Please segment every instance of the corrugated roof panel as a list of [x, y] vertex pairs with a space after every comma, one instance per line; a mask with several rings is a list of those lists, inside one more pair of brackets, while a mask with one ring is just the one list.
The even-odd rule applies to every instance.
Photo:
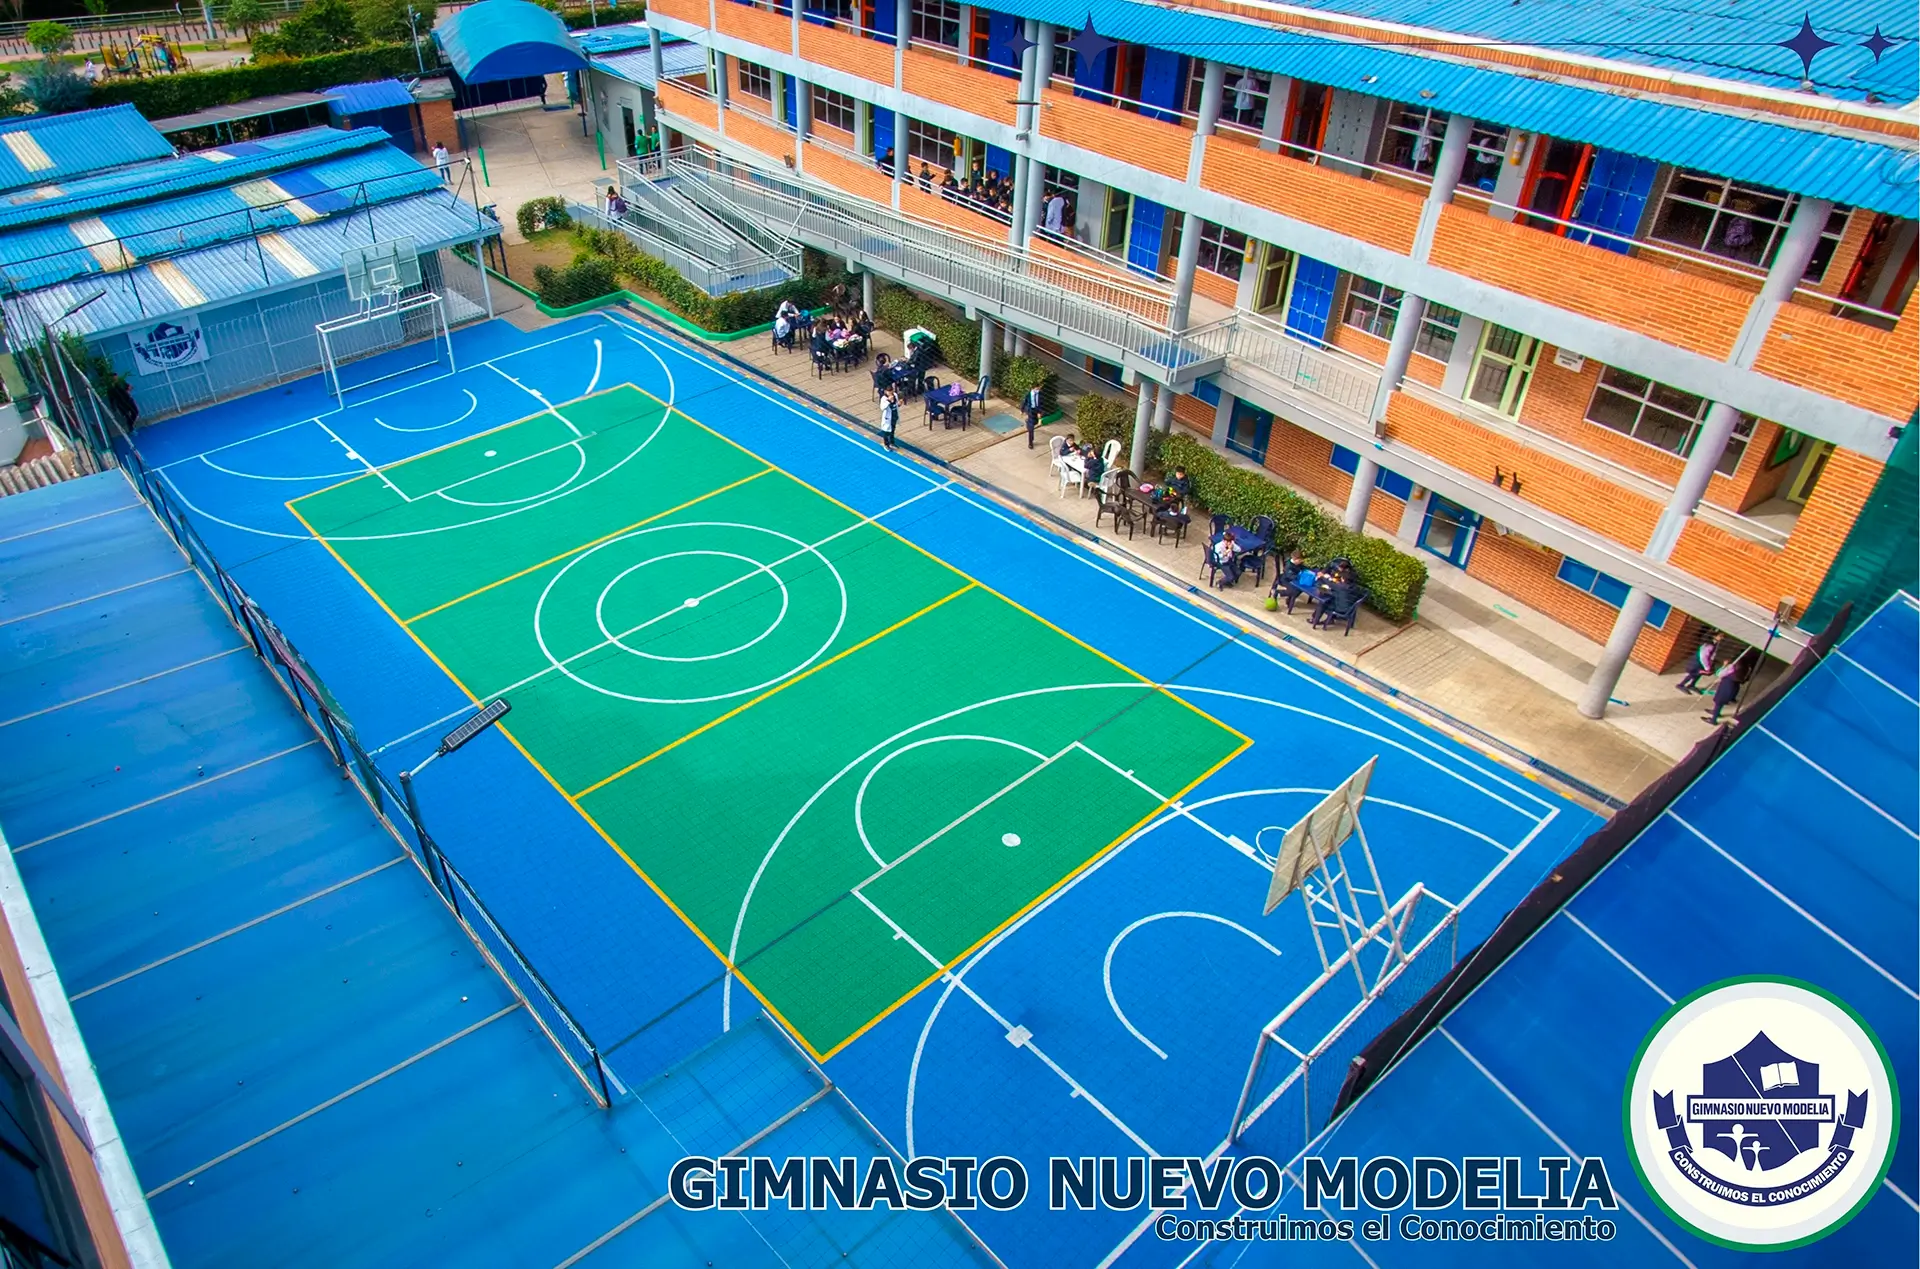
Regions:
[[[595, 56], [592, 60], [593, 69], [650, 89], [655, 86], [650, 50], [643, 50]], [[699, 45], [683, 41], [661, 47], [663, 72], [670, 78], [696, 73], [706, 67], [706, 50]]]
[[526, 0], [481, 0], [437, 22], [431, 33], [464, 83], [491, 82], [580, 69], [586, 65], [586, 58], [558, 15]]
[[65, 114], [13, 117], [0, 124], [0, 191], [64, 180], [78, 175], [172, 155], [174, 147], [130, 104]]
[[[163, 274], [198, 291], [206, 305], [218, 305], [344, 268], [341, 251], [349, 243], [337, 219], [280, 231], [286, 250], [263, 248], [252, 240], [224, 243], [162, 261]], [[100, 298], [75, 312], [61, 328], [84, 336], [126, 329], [187, 308], [162, 281], [151, 263], [118, 274], [77, 279], [6, 299], [6, 309], [35, 328], [98, 293]], [[422, 251], [473, 241], [481, 235], [474, 210], [443, 189], [379, 207], [375, 227], [379, 239], [412, 238]], [[286, 249], [306, 263], [303, 268], [289, 267]], [[365, 243], [357, 224], [351, 242]]]
[[642, 22], [633, 22], [574, 31], [574, 38], [583, 50], [591, 56], [631, 50], [648, 48], [654, 32]]
[[1673, 105], [1370, 46], [1319, 38], [1229, 18], [1113, 0], [1094, 0], [1095, 29], [1107, 37], [1225, 61], [1396, 101], [1592, 144], [1748, 182], [1912, 218], [1920, 215], [1920, 159], [1911, 148], [1853, 139], [1754, 118]]
[[329, 99], [331, 113], [335, 118], [401, 107], [412, 107], [414, 100], [407, 86], [399, 80], [389, 79], [373, 82], [344, 85], [325, 90], [322, 95]]

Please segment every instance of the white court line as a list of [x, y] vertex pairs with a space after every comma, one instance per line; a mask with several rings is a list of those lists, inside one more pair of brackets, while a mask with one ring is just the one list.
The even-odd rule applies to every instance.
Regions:
[[1896, 1185], [1889, 1179], [1883, 1179], [1883, 1185], [1891, 1191], [1917, 1213], [1920, 1213], [1920, 1203], [1916, 1202], [1914, 1198]]
[[1629, 971], [1669, 1005], [1676, 1003], [1675, 999], [1655, 982], [1636, 965], [1616, 949], [1576, 915], [1572, 911], [1570, 906], [1563, 906], [1560, 914], [1588, 936], [1595, 943]]
[[1760, 875], [1670, 808], [1665, 814], [1688, 831], [1757, 884], [1838, 944], [1916, 1001], [1920, 1001], [1920, 993], [1879, 964]]
[[198, 1166], [148, 1191], [146, 1197], [151, 1199], [193, 1178], [263, 1142], [344, 1101], [359, 1092], [409, 1067], [522, 1007], [517, 1001], [469, 1025], [390, 1067]]
[[460, 390], [467, 398], [469, 403], [467, 410], [458, 416], [444, 422], [423, 427], [403, 427], [387, 423], [376, 415], [372, 416], [374, 424], [391, 432], [414, 434], [440, 430], [463, 422], [478, 410], [478, 398], [471, 390], [464, 388]]
[[[957, 979], [937, 957], [920, 944], [903, 928], [856, 888], [855, 896], [917, 953], [939, 969], [942, 977], [948, 979], [1008, 1034], [1014, 1032], [1015, 1026], [993, 1007], [970, 986]], [[1110, 1109], [1042, 1050], [1029, 1036], [1020, 1047], [1029, 1051], [1069, 1086], [1075, 1097], [1086, 1102], [1152, 1158], [1160, 1155]]]
[[545, 411], [551, 414], [572, 430], [577, 438], [583, 435], [574, 424], [557, 410], [553, 404], [540, 392], [508, 373], [492, 362], [483, 363], [500, 376], [532, 397], [541, 404]]
[[16, 624], [134, 590], [190, 572], [186, 567], [122, 586], [18, 616], [0, 620], [0, 627]]
[[593, 341], [594, 351], [594, 369], [583, 396], [591, 396], [597, 388], [602, 373], [604, 353], [603, 342], [596, 337]]
[[[1534, 1111], [1523, 1102], [1456, 1038], [1442, 1025], [1434, 1029], [1457, 1049], [1479, 1072], [1491, 1084], [1540, 1129], [1559, 1151], [1584, 1166], [1586, 1159], [1572, 1150]], [[1616, 1201], [1679, 1261], [1693, 1269], [1693, 1263], [1652, 1223], [1616, 1192]]]
[[1844, 652], [1844, 650], [1836, 648], [1830, 652], [1829, 656], [1836, 658], [1852, 666], [1910, 704], [1920, 706], [1920, 700], [1887, 680]]
[[1920, 839], [1920, 834], [1857, 790], [1761, 723], [1755, 723], [1754, 730], [1773, 740], [1792, 755], [1910, 836]]
[[412, 498], [391, 481], [380, 468], [367, 460], [356, 450], [346, 442], [324, 421], [316, 420], [316, 424], [340, 447], [348, 458], [361, 464], [367, 474], [373, 475], [390, 491], [407, 503], [413, 502]]
[[155, 969], [321, 898], [334, 893], [407, 860], [409, 856], [402, 853], [374, 867], [313, 892], [280, 907], [229, 928], [92, 987], [72, 994], [70, 1000], [77, 1001]]
[[1167, 919], [1184, 918], [1216, 923], [1241, 932], [1278, 958], [1283, 955], [1281, 949], [1241, 923], [1214, 913], [1189, 910], [1171, 910], [1151, 914], [1137, 919], [1122, 929], [1109, 944], [1103, 962], [1103, 982], [1107, 1000], [1112, 1011], [1128, 1032], [1164, 1061], [1168, 1054], [1142, 1033], [1129, 1019], [1117, 1001], [1112, 982], [1112, 963], [1120, 944], [1136, 930], [1146, 925]]
[[187, 792], [191, 792], [319, 743], [319, 737], [301, 743], [179, 787], [129, 806], [14, 847], [13, 851], [16, 855], [27, 850], [145, 808]]
[[162, 472], [185, 463], [204, 460], [206, 455], [220, 452], [295, 428], [320, 422], [318, 417], [309, 417], [278, 426], [189, 455], [153, 466], [153, 471]]
[[222, 651], [64, 701], [18, 716], [0, 722], [0, 729], [136, 686], [240, 652], [253, 650], [251, 644], [240, 644]]
[[74, 525], [118, 514], [142, 506], [141, 502], [137, 501], [55, 524], [47, 525], [7, 537], [0, 538], [0, 546], [41, 534], [67, 528]]

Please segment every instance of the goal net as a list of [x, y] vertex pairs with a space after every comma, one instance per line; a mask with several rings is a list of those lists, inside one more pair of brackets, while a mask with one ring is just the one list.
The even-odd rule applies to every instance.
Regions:
[[450, 373], [455, 369], [446, 304], [440, 294], [424, 286], [419, 253], [412, 239], [396, 239], [348, 249], [344, 254], [344, 279], [348, 298], [357, 308], [346, 316], [318, 322], [315, 327], [329, 391], [343, 407], [349, 393], [430, 369]]

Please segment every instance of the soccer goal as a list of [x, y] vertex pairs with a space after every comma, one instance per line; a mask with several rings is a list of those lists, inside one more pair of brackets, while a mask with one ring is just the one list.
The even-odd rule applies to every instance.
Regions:
[[[424, 287], [419, 253], [413, 240], [401, 238], [350, 248], [344, 253], [344, 278], [348, 300], [357, 306], [353, 313], [315, 324], [323, 367], [330, 391], [344, 407], [348, 393], [428, 369], [442, 369], [447, 374], [456, 369], [444, 297]], [[418, 356], [384, 358], [365, 375], [352, 376], [345, 370], [350, 364], [403, 348], [416, 348]]]

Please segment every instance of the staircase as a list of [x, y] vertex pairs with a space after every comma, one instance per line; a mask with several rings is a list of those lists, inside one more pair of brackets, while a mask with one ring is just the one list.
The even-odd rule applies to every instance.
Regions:
[[681, 193], [677, 180], [663, 170], [657, 154], [622, 163], [624, 194], [629, 203], [626, 213], [616, 218], [595, 207], [572, 202], [568, 209], [578, 222], [622, 233], [642, 251], [666, 262], [684, 277], [712, 297], [771, 286], [800, 276], [800, 244], [755, 226], [739, 227], [717, 217]]

